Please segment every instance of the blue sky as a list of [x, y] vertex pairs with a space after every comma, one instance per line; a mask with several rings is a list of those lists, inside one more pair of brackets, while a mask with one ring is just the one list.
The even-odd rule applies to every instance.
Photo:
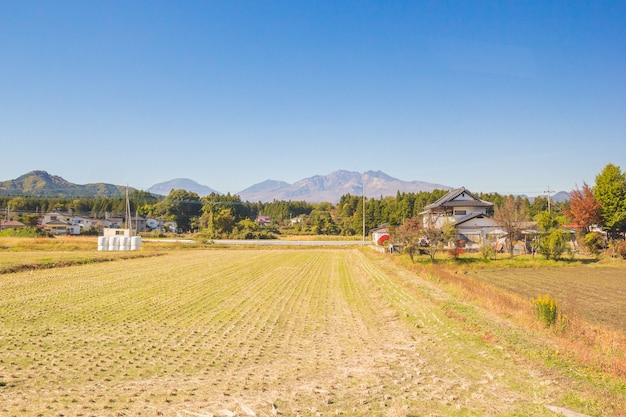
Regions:
[[353, 171], [381, 170], [404, 181], [420, 180], [485, 192], [540, 194], [547, 189], [569, 191], [585, 181], [591, 185], [607, 162], [626, 167], [626, 2], [470, 1], [14, 1], [0, 0], [0, 131], [1, 151], [0, 180], [12, 179], [34, 169], [42, 169], [76, 183], [106, 182], [144, 189], [172, 178], [189, 178], [223, 192], [235, 193], [268, 178], [290, 182], [343, 169]]

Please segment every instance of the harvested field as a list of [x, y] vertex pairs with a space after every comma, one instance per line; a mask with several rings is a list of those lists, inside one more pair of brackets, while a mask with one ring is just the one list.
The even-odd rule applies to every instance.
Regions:
[[614, 329], [626, 332], [626, 269], [612, 267], [579, 266], [575, 267], [547, 268], [513, 268], [493, 270], [481, 270], [472, 272], [473, 277], [529, 299], [536, 298], [538, 294], [549, 294], [556, 299], [566, 313], [574, 314], [591, 323], [607, 326]]
[[528, 358], [523, 351], [531, 346], [552, 355], [550, 349], [530, 341], [533, 337], [460, 301], [379, 255], [362, 249], [235, 250], [174, 251], [162, 256], [12, 273], [0, 276], [0, 416], [133, 416], [287, 415], [490, 416], [502, 415], [553, 416], [547, 405], [567, 407], [594, 415], [621, 415], [626, 395], [602, 383], [573, 378]]

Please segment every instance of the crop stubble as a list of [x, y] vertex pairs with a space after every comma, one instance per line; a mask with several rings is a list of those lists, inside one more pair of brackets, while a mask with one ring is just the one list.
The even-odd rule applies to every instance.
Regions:
[[463, 413], [481, 415], [549, 415], [544, 406], [563, 395], [558, 381], [497, 345], [487, 344], [444, 313], [440, 303], [449, 296], [402, 270], [397, 270], [356, 249], [318, 250], [222, 250], [175, 252], [159, 257], [9, 274], [0, 278], [0, 383], [0, 415], [219, 415], [255, 413], [293, 415], [459, 415]]

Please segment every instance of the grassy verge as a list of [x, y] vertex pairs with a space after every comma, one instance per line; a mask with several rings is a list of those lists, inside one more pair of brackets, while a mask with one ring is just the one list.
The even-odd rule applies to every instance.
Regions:
[[[595, 263], [590, 264], [585, 261], [561, 261], [556, 267], [554, 261], [547, 261], [525, 257], [501, 262], [494, 261], [468, 264], [447, 259], [433, 264], [422, 263], [410, 264], [407, 257], [399, 256], [393, 260], [455, 293], [458, 297], [488, 310], [507, 320], [511, 320], [558, 345], [559, 356], [569, 365], [577, 363], [581, 373], [598, 372], [620, 379], [626, 379], [626, 331], [621, 327], [623, 322], [621, 312], [624, 308], [626, 289], [626, 280], [622, 271], [624, 263], [609, 262], [604, 270]], [[576, 293], [586, 301], [561, 309], [558, 324], [547, 328], [537, 317], [532, 300], [539, 293], [545, 292], [557, 299], [566, 299]], [[603, 316], [610, 325], [583, 319], [595, 316]], [[604, 285], [599, 277], [604, 274], [614, 277], [607, 280], [608, 287]]]

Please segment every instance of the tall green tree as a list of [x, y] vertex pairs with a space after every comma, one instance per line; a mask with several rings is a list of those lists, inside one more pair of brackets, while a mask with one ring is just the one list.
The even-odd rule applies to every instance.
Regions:
[[232, 221], [236, 223], [257, 214], [262, 209], [255, 204], [243, 204], [239, 196], [227, 194], [223, 195], [216, 193], [212, 193], [204, 197], [200, 201], [202, 205], [200, 218], [198, 219], [198, 223], [201, 228], [206, 229], [211, 237], [216, 237], [215, 222], [217, 215], [220, 214], [222, 209], [228, 208], [228, 216], [232, 216]]
[[596, 177], [593, 192], [594, 198], [601, 204], [602, 225], [613, 235], [618, 232], [626, 229], [626, 175], [621, 171], [620, 167], [609, 163], [605, 167]]
[[567, 218], [555, 211], [544, 211], [532, 216], [533, 220], [537, 222], [540, 231], [544, 232], [548, 232], [554, 228], [558, 228], [567, 222]]
[[219, 236], [228, 237], [233, 230], [236, 224], [235, 221], [235, 217], [232, 215], [231, 208], [222, 208], [217, 214], [214, 219], [213, 223], [214, 233]]
[[171, 221], [175, 221], [179, 229], [185, 232], [190, 231], [192, 223], [201, 214], [201, 206], [200, 199], [197, 193], [187, 191], [183, 189], [173, 189], [164, 200], [156, 204], [155, 211], [160, 215]]

